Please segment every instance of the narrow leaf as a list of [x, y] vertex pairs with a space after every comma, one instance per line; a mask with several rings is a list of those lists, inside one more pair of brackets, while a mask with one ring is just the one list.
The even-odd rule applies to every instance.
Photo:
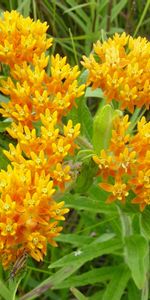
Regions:
[[119, 1], [116, 5], [113, 6], [111, 17], [111, 22], [115, 19], [122, 10], [125, 5], [126, 5], [127, 1], [128, 0], [123, 0]]
[[89, 140], [93, 139], [92, 138], [93, 130], [93, 119], [86, 103], [86, 99], [82, 97], [78, 102], [78, 108], [76, 108], [74, 107], [68, 115], [68, 118], [72, 120], [74, 124], [79, 123], [81, 124], [81, 135], [85, 136]]
[[4, 299], [9, 300], [7, 299], [11, 299], [11, 294], [7, 287], [6, 286], [1, 280], [0, 283], [0, 294], [3, 298]]
[[128, 281], [130, 277], [130, 272], [126, 265], [122, 265], [124, 266], [120, 266], [114, 275], [112, 279], [109, 284], [108, 284], [105, 292], [103, 296], [102, 300], [109, 300], [107, 299], [116, 300], [120, 300], [123, 294], [126, 287]]
[[149, 249], [147, 240], [142, 236], [140, 235], [133, 235], [126, 238], [125, 253], [126, 261], [131, 271], [133, 279], [135, 282], [135, 283], [139, 289], [142, 289], [146, 280], [146, 277], [148, 265], [148, 253]]
[[111, 239], [113, 240], [109, 240], [104, 242], [100, 242], [96, 243], [94, 242], [87, 246], [81, 248], [80, 251], [80, 255], [79, 253], [78, 255], [76, 251], [69, 254], [58, 260], [50, 265], [49, 268], [54, 268], [66, 266], [71, 264], [72, 263], [80, 264], [81, 263], [83, 264], [99, 256], [106, 254], [112, 253], [121, 248], [122, 248], [122, 243], [119, 239], [115, 238]]
[[3, 150], [0, 146], [0, 169], [6, 169], [9, 162], [9, 161], [5, 155], [4, 156]]
[[22, 296], [19, 300], [26, 300], [37, 299], [37, 297], [38, 297], [50, 288], [53, 288], [59, 285], [60, 283], [61, 282], [72, 274], [79, 268], [82, 266], [82, 262], [81, 264], [77, 264], [73, 263], [75, 264], [70, 264], [70, 265], [65, 267], [61, 269], [57, 272], [51, 276], [47, 279], [43, 281], [43, 282], [30, 292]]
[[86, 90], [85, 95], [85, 97], [89, 98], [87, 97], [98, 98], [102, 98], [103, 96], [103, 91], [99, 88], [98, 88], [94, 90], [90, 87], [89, 86]]
[[78, 247], [79, 246], [83, 246], [83, 245], [91, 243], [93, 240], [93, 238], [88, 236], [75, 234], [61, 234], [56, 238], [54, 239], [59, 242], [68, 243], [74, 245]]
[[0, 132], [4, 132], [6, 129], [6, 128], [10, 126], [11, 122], [6, 122], [2, 121], [4, 122], [0, 121]]
[[70, 286], [79, 287], [87, 285], [90, 285], [102, 282], [103, 283], [107, 281], [112, 279], [114, 275], [120, 267], [102, 267], [100, 268], [95, 268], [90, 271], [84, 273], [80, 275], [76, 275], [72, 276], [59, 285], [59, 289], [65, 288], [69, 288]]
[[147, 208], [142, 212], [141, 217], [141, 226], [142, 230], [146, 237], [146, 238], [150, 239], [150, 211], [149, 207]]
[[81, 196], [79, 194], [75, 194], [73, 195], [69, 193], [67, 193], [63, 196], [63, 200], [65, 201], [66, 206], [70, 208], [74, 208], [78, 210], [85, 210], [94, 213], [99, 213], [99, 212], [107, 214], [115, 215], [117, 214], [116, 207], [113, 205], [107, 205], [105, 202], [107, 198], [107, 193], [101, 190], [98, 198], [96, 199], [94, 196], [93, 199], [91, 195], [91, 197]]
[[71, 291], [74, 296], [75, 296], [77, 300], [88, 300], [88, 298], [83, 295], [80, 291], [73, 287], [74, 288], [70, 288]]
[[136, 286], [133, 280], [129, 280], [128, 285], [128, 300], [134, 300], [132, 299], [141, 300], [141, 293], [137, 287]]

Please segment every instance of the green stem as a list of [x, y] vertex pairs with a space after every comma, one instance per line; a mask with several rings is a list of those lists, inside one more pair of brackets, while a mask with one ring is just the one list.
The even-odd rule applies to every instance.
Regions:
[[138, 108], [136, 108], [130, 120], [130, 122], [131, 122], [127, 131], [127, 133], [132, 134], [132, 132], [136, 125], [138, 121], [139, 121], [146, 111], [146, 108], [143, 108], [142, 110]]
[[84, 148], [93, 150], [93, 146], [92, 145], [85, 137], [81, 136], [79, 136], [79, 138], [78, 136], [76, 140], [79, 146]]
[[134, 33], [133, 37], [135, 37], [138, 32], [138, 31], [141, 26], [146, 14], [150, 4], [150, 0], [148, 0], [146, 4], [140, 19]]
[[69, 32], [72, 44], [72, 46], [74, 54], [76, 64], [79, 65], [78, 61], [76, 48], [75, 45], [72, 34], [71, 30], [69, 27]]
[[37, 19], [37, 15], [36, 6], [35, 0], [32, 0], [33, 11], [34, 21], [38, 20]]

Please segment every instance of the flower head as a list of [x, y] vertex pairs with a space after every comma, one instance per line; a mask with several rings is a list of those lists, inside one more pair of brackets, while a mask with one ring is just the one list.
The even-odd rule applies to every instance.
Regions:
[[1, 42], [0, 49], [0, 60], [4, 63], [10, 65], [12, 68], [16, 64], [20, 64], [25, 61], [26, 62], [33, 62], [34, 56], [35, 54], [39, 56], [49, 48], [52, 44], [52, 38], [48, 39], [46, 37], [46, 32], [48, 28], [46, 22], [42, 24], [39, 20], [35, 22], [29, 17], [25, 18], [16, 11], [10, 11], [12, 12], [5, 11], [0, 21], [0, 38]]
[[122, 110], [126, 108], [131, 112], [133, 112], [135, 106], [141, 108], [144, 104], [148, 110], [150, 105], [149, 98], [149, 94], [150, 90], [149, 85], [149, 70], [150, 60], [149, 56], [150, 50], [150, 42], [145, 38], [139, 37], [135, 39], [128, 35], [124, 33], [120, 35], [116, 33], [113, 37], [102, 43], [99, 40], [94, 46], [94, 54], [91, 54], [88, 58], [84, 56], [82, 64], [87, 68], [89, 72], [88, 79], [87, 83], [92, 85], [94, 89], [99, 87], [102, 88], [108, 102], [112, 101], [114, 99], [120, 103]]
[[[4, 253], [4, 248], [8, 250], [12, 255], [12, 259], [15, 252], [22, 248], [30, 255], [37, 260], [41, 260], [46, 253], [46, 247], [48, 242], [50, 242], [49, 236], [51, 231], [51, 226], [58, 220], [65, 220], [64, 216], [69, 210], [63, 207], [65, 202], [56, 203], [52, 196], [56, 190], [53, 187], [53, 181], [50, 180], [50, 176], [47, 176], [43, 170], [39, 176], [34, 169], [29, 171], [25, 165], [17, 164], [13, 167], [8, 166], [8, 171], [4, 171], [0, 172], [0, 176], [5, 177], [6, 184], [1, 187], [0, 212], [0, 237], [1, 245], [0, 254]], [[53, 231], [53, 238], [59, 234], [60, 228], [55, 227], [55, 234]]]
[[[131, 203], [137, 203], [140, 205], [140, 209], [143, 210], [146, 205], [150, 205], [150, 200], [149, 196], [150, 188], [150, 170], [149, 172], [150, 164], [150, 142], [149, 138], [150, 132], [150, 122], [146, 122], [146, 120], [144, 117], [138, 122], [137, 127], [137, 133], [133, 136], [127, 133], [128, 128], [130, 123], [128, 121], [128, 117], [127, 116], [123, 117], [118, 117], [114, 122], [114, 126], [112, 131], [112, 135], [108, 149], [101, 151], [99, 155], [94, 155], [93, 159], [99, 167], [98, 175], [99, 174], [102, 176], [105, 182], [99, 184], [101, 188], [105, 190], [110, 193], [108, 199], [108, 203], [118, 200], [124, 203], [131, 190], [135, 196], [134, 196]], [[109, 179], [110, 175], [114, 177], [114, 183], [109, 184]]]
[[[85, 85], [79, 85], [77, 80], [80, 73], [77, 66], [72, 68], [67, 62], [67, 57], [61, 58], [59, 54], [47, 56], [45, 52], [51, 45], [53, 39], [46, 38], [47, 24], [39, 21], [34, 22], [31, 18], [24, 18], [17, 12], [13, 11], [4, 13], [3, 17], [0, 21], [0, 56], [1, 62], [5, 65], [9, 65], [8, 72], [8, 76], [5, 80], [1, 78], [0, 83], [0, 92], [9, 97], [8, 103], [1, 103], [0, 113], [5, 117], [12, 121], [11, 126], [7, 130], [9, 134], [17, 143], [16, 145], [10, 144], [8, 150], [3, 150], [10, 162], [6, 171], [0, 170], [0, 255], [3, 266], [6, 268], [24, 253], [26, 253], [38, 261], [42, 260], [46, 252], [48, 242], [53, 246], [57, 246], [55, 239], [63, 228], [59, 225], [59, 221], [65, 221], [64, 215], [69, 211], [65, 206], [64, 201], [58, 202], [53, 198], [56, 190], [64, 190], [66, 185], [71, 179], [70, 167], [66, 158], [74, 153], [76, 147], [75, 140], [80, 131], [80, 124], [74, 125], [70, 119], [65, 126], [62, 121], [62, 117], [67, 114], [75, 103], [75, 99], [83, 95], [84, 91]], [[46, 68], [50, 61], [50, 74], [47, 74]]]

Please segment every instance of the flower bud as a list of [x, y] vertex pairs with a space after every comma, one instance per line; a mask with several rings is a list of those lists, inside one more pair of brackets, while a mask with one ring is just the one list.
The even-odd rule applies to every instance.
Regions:
[[114, 110], [110, 104], [107, 104], [98, 110], [94, 119], [93, 126], [93, 145], [94, 149], [97, 154], [103, 149], [107, 149], [108, 148], [112, 133], [114, 118], [121, 114], [119, 110]]

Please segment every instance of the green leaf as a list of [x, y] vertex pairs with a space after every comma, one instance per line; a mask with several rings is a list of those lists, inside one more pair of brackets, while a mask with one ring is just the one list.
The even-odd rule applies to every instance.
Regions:
[[66, 206], [70, 208], [74, 208], [78, 210], [85, 210], [94, 213], [99, 213], [110, 214], [114, 217], [117, 213], [117, 209], [116, 209], [115, 205], [111, 204], [111, 205], [106, 204], [105, 202], [107, 198], [107, 196], [105, 192], [101, 190], [99, 192], [99, 197], [96, 198], [91, 196], [88, 197], [84, 196], [80, 196], [80, 194], [73, 194], [67, 193], [62, 197], [63, 201], [65, 201]]
[[89, 245], [81, 248], [79, 254], [77, 254], [77, 251], [71, 253], [58, 260], [50, 265], [49, 268], [54, 268], [66, 266], [71, 264], [74, 263], [77, 265], [79, 264], [83, 264], [97, 257], [105, 254], [112, 253], [121, 248], [122, 248], [122, 243], [119, 239], [115, 238], [112, 239], [108, 241], [102, 242], [92, 243]]
[[9, 98], [1, 94], [0, 95], [0, 104], [1, 102], [8, 103], [9, 102]]
[[81, 125], [81, 135], [85, 135], [90, 141], [92, 139], [93, 125], [93, 119], [89, 110], [87, 106], [86, 101], [84, 98], [82, 101], [80, 99], [80, 105], [78, 107], [79, 121]]
[[128, 281], [130, 277], [130, 272], [127, 266], [123, 265], [119, 267], [118, 268], [115, 274], [114, 274], [112, 279], [109, 284], [108, 284], [106, 289], [102, 298], [102, 300], [109, 300], [107, 299], [116, 300], [120, 300], [126, 287]]
[[9, 161], [5, 155], [4, 156], [3, 150], [0, 146], [0, 169], [6, 169], [9, 162]]
[[68, 115], [68, 119], [72, 119], [72, 120], [74, 124], [79, 123], [81, 124], [81, 130], [80, 128], [81, 135], [85, 136], [89, 140], [93, 139], [92, 138], [93, 130], [93, 119], [86, 103], [86, 99], [82, 97], [82, 98], [79, 99], [77, 104], [78, 106], [78, 108], [76, 108], [74, 107]]
[[[4, 299], [9, 300], [7, 299], [11, 299], [11, 293], [10, 292], [4, 283], [0, 280], [0, 294], [3, 298]], [[2, 299], [1, 297], [0, 299]]]
[[73, 287], [69, 289], [71, 290], [71, 291], [74, 296], [75, 296], [77, 300], [88, 300], [88, 298], [83, 295], [80, 291]]
[[125, 254], [126, 262], [130, 269], [132, 274], [133, 279], [135, 283], [139, 289], [142, 289], [146, 280], [146, 277], [148, 265], [148, 255], [149, 249], [147, 240], [142, 236], [140, 235], [131, 235], [133, 236], [126, 237], [125, 242], [126, 242], [125, 247]]
[[30, 292], [22, 296], [19, 300], [23, 300], [36, 299], [42, 294], [46, 291], [51, 288], [57, 287], [60, 283], [75, 272], [82, 264], [80, 262], [79, 264], [73, 263], [68, 266], [64, 266], [66, 267], [60, 269], [59, 271], [55, 273], [51, 276], [45, 280], [34, 289]]
[[88, 244], [92, 242], [93, 240], [93, 238], [88, 236], [83, 235], [79, 235], [74, 233], [75, 234], [61, 234], [56, 238], [54, 239], [59, 242], [68, 243], [73, 245], [77, 247], [82, 246], [86, 244]]
[[133, 280], [129, 280], [128, 285], [128, 289], [127, 287], [128, 291], [128, 300], [134, 300], [132, 299], [141, 300], [141, 294], [139, 290], [139, 288], [138, 290]]
[[120, 270], [120, 265], [118, 268], [118, 266], [116, 267], [108, 267], [94, 268], [90, 271], [84, 273], [80, 275], [76, 275], [72, 276], [66, 280], [61, 284], [60, 284], [58, 288], [60, 289], [63, 288], [69, 288], [70, 286], [79, 287], [87, 285], [90, 285], [102, 282], [103, 283], [107, 281], [112, 279], [115, 273]]
[[85, 95], [85, 97], [89, 98], [87, 97], [98, 98], [103, 98], [103, 91], [99, 88], [98, 88], [94, 90], [90, 87], [89, 86], [86, 90]]
[[8, 122], [0, 121], [0, 132], [4, 132], [6, 129], [6, 128], [10, 126], [11, 122]]
[[78, 193], [82, 193], [82, 194], [88, 191], [88, 190], [93, 183], [94, 177], [96, 175], [97, 171], [97, 167], [94, 162], [90, 157], [90, 161], [89, 162], [89, 158], [87, 158], [87, 162], [85, 158], [85, 161], [82, 165], [80, 169], [80, 173], [77, 178], [77, 179], [73, 187], [74, 190]]
[[111, 18], [111, 22], [115, 19], [122, 10], [126, 4], [127, 2], [127, 0], [123, 0], [119, 1], [116, 5], [113, 6], [112, 11]]
[[102, 299], [102, 297], [104, 293], [104, 291], [102, 290], [99, 291], [93, 294], [90, 298], [90, 300], [98, 300]]
[[19, 5], [17, 9], [24, 17], [28, 17], [30, 13], [30, 10], [31, 0], [25, 0], [23, 1], [19, 1]]
[[0, 147], [2, 147], [4, 149], [8, 150], [9, 149], [9, 145], [10, 143], [15, 144], [14, 139], [11, 138], [8, 134], [4, 132], [0, 132]]
[[150, 211], [149, 206], [148, 208], [144, 208], [146, 209], [142, 212], [141, 217], [141, 227], [143, 232], [147, 239], [150, 239]]

